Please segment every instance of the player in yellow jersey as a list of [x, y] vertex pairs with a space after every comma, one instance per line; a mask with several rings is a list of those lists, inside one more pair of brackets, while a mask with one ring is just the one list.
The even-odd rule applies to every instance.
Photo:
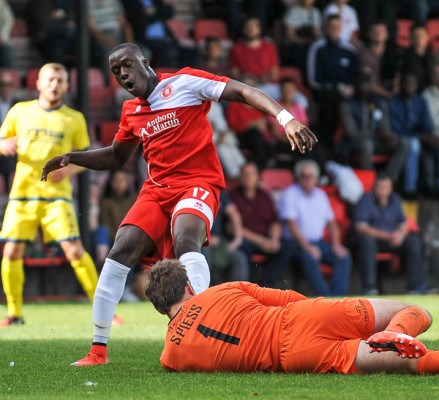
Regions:
[[77, 218], [72, 201], [72, 187], [69, 178], [84, 169], [73, 164], [52, 173], [50, 177], [51, 185], [40, 181], [41, 171], [46, 161], [59, 154], [74, 150], [85, 150], [90, 144], [85, 118], [81, 113], [63, 104], [63, 95], [68, 91], [68, 73], [64, 65], [53, 63], [43, 65], [39, 72], [37, 83], [39, 95], [37, 100], [17, 103], [9, 112], [0, 128], [0, 154], [7, 155], [17, 154], [18, 161], [0, 236], [0, 241], [4, 242], [3, 257], [1, 265], [1, 275], [8, 306], [8, 317], [0, 322], [0, 327], [23, 323], [22, 304], [24, 280], [23, 256], [26, 243], [34, 240], [38, 227], [41, 227], [45, 243], [55, 242], [59, 243], [89, 299], [92, 301], [98, 278], [95, 265], [91, 257], [85, 250], [81, 241]]

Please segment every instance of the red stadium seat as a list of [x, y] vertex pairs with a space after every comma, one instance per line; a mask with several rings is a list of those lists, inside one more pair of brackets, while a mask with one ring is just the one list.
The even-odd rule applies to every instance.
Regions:
[[312, 98], [312, 93], [310, 89], [305, 83], [302, 72], [299, 68], [293, 67], [287, 67], [283, 66], [285, 67], [280, 67], [279, 79], [281, 80], [286, 78], [290, 78], [294, 80], [295, 81], [300, 92], [301, 92], [310, 99]]
[[0, 68], [0, 71], [5, 72], [6, 72], [11, 75], [13, 82], [14, 88], [18, 88], [17, 89], [21, 87], [21, 75], [19, 71], [15, 69], [9, 68]]
[[294, 176], [292, 172], [288, 169], [282, 169], [268, 168], [261, 171], [261, 181], [264, 188], [269, 191], [276, 190], [283, 190], [294, 182]]
[[299, 68], [293, 67], [285, 67], [285, 66], [280, 68], [280, 79], [290, 78], [294, 80], [298, 86], [299, 88], [303, 86], [304, 86], [304, 82], [302, 72]]
[[223, 20], [219, 19], [199, 19], [195, 22], [194, 29], [194, 38], [197, 43], [206, 38], [210, 36], [216, 37], [220, 39], [229, 39], [228, 29], [226, 24]]
[[401, 261], [399, 255], [393, 253], [389, 253], [384, 252], [376, 254], [376, 259], [377, 263], [384, 263], [382, 262], [391, 263], [392, 265], [392, 270], [395, 272], [401, 272]]
[[188, 25], [186, 21], [182, 19], [178, 18], [173, 18], [166, 20], [166, 25], [180, 45], [187, 47], [195, 47], [195, 41], [190, 36], [190, 30]]
[[28, 35], [28, 29], [27, 24], [25, 20], [21, 18], [16, 18], [13, 25], [10, 35], [10, 37], [27, 37]]
[[[88, 88], [104, 87], [106, 86], [104, 74], [99, 68], [90, 67], [88, 70]], [[77, 90], [78, 78], [78, 72], [75, 68], [70, 71], [70, 89], [74, 94]]]
[[89, 90], [89, 118], [93, 123], [97, 124], [103, 121], [111, 119], [114, 115], [114, 101], [113, 92], [112, 88], [106, 87], [94, 87]]
[[413, 21], [409, 19], [398, 19], [397, 24], [397, 36], [396, 40], [398, 45], [402, 47], [409, 47], [410, 43], [410, 29], [413, 23]]
[[111, 145], [118, 130], [119, 126], [119, 122], [115, 120], [108, 120], [106, 121], [102, 121], [99, 125], [99, 134], [100, 142], [101, 142], [103, 146], [109, 146]]
[[432, 19], [427, 21], [426, 25], [431, 47], [433, 51], [437, 51], [439, 48], [439, 19]]
[[358, 178], [359, 178], [363, 185], [364, 191], [367, 192], [371, 190], [372, 189], [375, 182], [376, 176], [376, 171], [372, 170], [358, 169], [354, 169], [354, 171]]
[[[345, 239], [350, 225], [350, 220], [348, 214], [348, 205], [343, 201], [339, 195], [337, 187], [333, 186], [321, 186], [321, 190], [322, 188], [328, 196], [330, 203], [332, 209], [334, 213], [335, 219], [339, 226], [340, 229], [341, 239], [343, 243]], [[325, 238], [328, 239], [329, 237], [329, 233], [327, 230], [325, 233]]]
[[282, 190], [283, 190], [294, 182], [294, 176], [292, 172], [288, 169], [281, 169], [269, 168], [261, 171], [260, 179], [263, 187], [265, 190], [269, 191], [276, 205], [278, 205]]
[[26, 89], [31, 90], [37, 90], [36, 85], [37, 77], [38, 79], [39, 68], [31, 68], [33, 69], [29, 69], [26, 73]]

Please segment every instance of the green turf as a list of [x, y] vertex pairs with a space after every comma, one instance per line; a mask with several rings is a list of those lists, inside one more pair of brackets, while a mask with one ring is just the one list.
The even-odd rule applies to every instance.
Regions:
[[[111, 364], [105, 366], [76, 368], [68, 364], [84, 356], [89, 348], [91, 336], [91, 306], [87, 304], [25, 304], [26, 325], [0, 329], [0, 399], [182, 399], [186, 400], [199, 399], [207, 400], [222, 399], [346, 399], [353, 400], [390, 399], [439, 399], [439, 376], [382, 375], [358, 376], [257, 373], [252, 374], [206, 373], [167, 373], [160, 368], [159, 360], [167, 319], [155, 312], [149, 303], [136, 304], [121, 304], [117, 311], [126, 320], [123, 326], [113, 328], [109, 351]], [[439, 296], [404, 297], [397, 297], [428, 308], [439, 321]], [[421, 337], [429, 347], [439, 349], [439, 323]], [[6, 311], [0, 305], [0, 311], [3, 315]], [[15, 363], [14, 367], [9, 366], [11, 361]]]

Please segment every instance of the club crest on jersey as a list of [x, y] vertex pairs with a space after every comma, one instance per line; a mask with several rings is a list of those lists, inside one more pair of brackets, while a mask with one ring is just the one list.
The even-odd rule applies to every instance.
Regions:
[[162, 89], [161, 94], [162, 99], [166, 100], [167, 99], [168, 99], [173, 95], [174, 91], [173, 86], [171, 85], [167, 85]]
[[204, 207], [203, 203], [199, 202], [200, 201], [195, 201], [193, 206], [195, 207], [193, 208], [199, 209], [197, 210], [203, 211]]

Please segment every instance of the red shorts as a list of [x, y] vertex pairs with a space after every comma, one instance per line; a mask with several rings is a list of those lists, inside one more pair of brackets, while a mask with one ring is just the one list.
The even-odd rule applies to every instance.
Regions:
[[176, 216], [183, 214], [193, 214], [203, 219], [206, 225], [206, 240], [205, 245], [207, 245], [210, 237], [210, 231], [213, 223], [218, 211], [219, 203], [220, 187], [202, 183], [198, 185], [179, 187], [149, 187], [141, 191], [136, 201], [123, 220], [120, 226], [127, 225], [135, 225], [142, 229], [154, 241], [156, 248], [154, 254], [143, 257], [141, 262], [145, 269], [149, 269], [157, 261], [164, 258], [174, 258], [172, 229]]
[[334, 372], [347, 374], [354, 372], [354, 363], [361, 338], [366, 340], [373, 332], [375, 321], [375, 317], [371, 303], [365, 298], [347, 298], [340, 300], [319, 298], [299, 301], [286, 307], [286, 311], [282, 320], [279, 338], [279, 348], [281, 368], [285, 372], [310, 372], [317, 373]]

